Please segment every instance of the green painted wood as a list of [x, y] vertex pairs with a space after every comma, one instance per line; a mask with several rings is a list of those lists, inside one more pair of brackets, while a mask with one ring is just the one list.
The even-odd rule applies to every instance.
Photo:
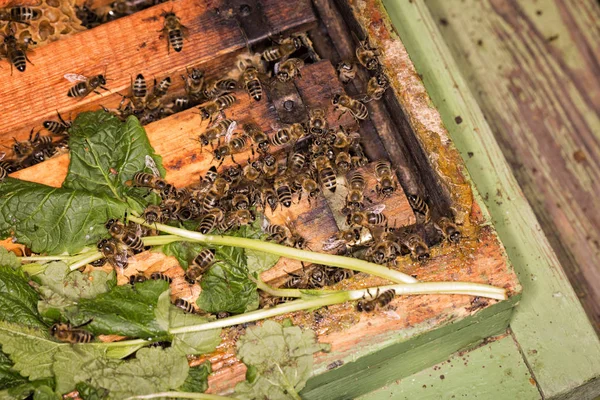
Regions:
[[596, 212], [600, 190], [600, 66], [600, 5], [588, 0], [569, 0], [568, 5], [562, 0], [467, 0], [458, 5], [452, 2], [436, 0], [426, 0], [427, 5], [474, 96], [478, 102], [504, 154], [585, 309], [600, 334], [600, 223], [600, 213]]
[[443, 360], [456, 351], [475, 344], [487, 337], [504, 332], [512, 314], [515, 303], [519, 301], [520, 294], [500, 303], [494, 307], [490, 307], [470, 317], [452, 322], [438, 329], [410, 338], [403, 337], [400, 331], [396, 343], [369, 355], [363, 356], [354, 362], [349, 358], [343, 359], [344, 363], [341, 367], [312, 377], [300, 394], [304, 400], [326, 399], [330, 400], [355, 398], [401, 378], [405, 377]]
[[[585, 385], [589, 398], [600, 393], [600, 343], [561, 267], [530, 206], [517, 183], [478, 105], [462, 75], [427, 7], [422, 0], [387, 0], [385, 5], [395, 26], [447, 127], [455, 144], [462, 154], [473, 181], [483, 195], [495, 226], [523, 286], [523, 299], [511, 322], [511, 327], [535, 378], [546, 398], [579, 398], [573, 391]], [[458, 115], [462, 123], [457, 124]]]
[[386, 399], [407, 400], [417, 399], [422, 400], [469, 399], [488, 399], [533, 400], [542, 398], [512, 337], [506, 337], [470, 351], [456, 354], [439, 364], [421, 371], [390, 385], [360, 397], [361, 400], [382, 400]]

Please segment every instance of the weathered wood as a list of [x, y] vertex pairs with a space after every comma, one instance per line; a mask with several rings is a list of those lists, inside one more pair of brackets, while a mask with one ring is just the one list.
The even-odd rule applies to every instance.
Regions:
[[[28, 65], [26, 72], [10, 75], [10, 68], [0, 69], [0, 102], [4, 107], [5, 118], [0, 129], [0, 145], [10, 145], [13, 136], [20, 140], [26, 139], [31, 128], [40, 129], [43, 120], [56, 118], [56, 109], [66, 116], [86, 110], [97, 109], [101, 104], [108, 107], [116, 107], [122, 98], [119, 93], [128, 94], [131, 77], [142, 72], [148, 80], [171, 76], [174, 89], [182, 86], [181, 74], [185, 74], [185, 66], [194, 65], [204, 68], [216, 58], [216, 65], [210, 69], [219, 69], [220, 74], [232, 67], [219, 64], [218, 59], [246, 49], [248, 44], [235, 19], [229, 19], [220, 12], [217, 4], [187, 0], [171, 4], [162, 4], [39, 48], [31, 58], [35, 65]], [[263, 8], [270, 10], [264, 14], [275, 32], [307, 29], [314, 21], [315, 17], [307, 0], [294, 3], [292, 13], [289, 4], [272, 0], [263, 0]], [[112, 91], [97, 95], [93, 93], [82, 99], [68, 97], [67, 92], [73, 84], [62, 77], [67, 73], [77, 73], [85, 75], [105, 74], [111, 80], [106, 84]], [[159, 12], [172, 10], [181, 17], [181, 22], [189, 28], [189, 35], [181, 52], [167, 52], [167, 39], [158, 37], [164, 24]], [[94, 49], [93, 53], [81, 49]], [[253, 38], [253, 43], [267, 35], [260, 38]]]
[[428, 400], [434, 400], [456, 398], [482, 398], [486, 399], [501, 398], [519, 400], [527, 400], [542, 399], [531, 376], [512, 337], [504, 335], [500, 338], [492, 339], [492, 342], [469, 351], [462, 351], [450, 357], [445, 361], [361, 397], [362, 400], [381, 400], [386, 399], [411, 400], [415, 399]]
[[[484, 199], [509, 256], [519, 275], [524, 288], [523, 299], [511, 322], [511, 327], [527, 362], [546, 398], [592, 398], [600, 393], [600, 344], [560, 266], [559, 262], [547, 239], [542, 233], [536, 218], [504, 159], [488, 125], [442, 36], [423, 1], [407, 3], [389, 1], [385, 3], [392, 19], [444, 121], [450, 130], [455, 144], [460, 149], [471, 176], [481, 193], [487, 194]], [[483, 13], [469, 21], [474, 23], [489, 14]], [[581, 397], [574, 390], [587, 391], [587, 397]], [[495, 198], [495, 193], [502, 193], [503, 200]], [[462, 123], [458, 125], [454, 119], [461, 116]], [[463, 7], [463, 11], [473, 8]]]
[[[545, 1], [541, 4], [517, 0], [508, 2], [488, 1], [469, 1], [461, 6], [460, 12], [446, 2], [430, 1], [432, 12], [448, 42], [503, 151], [554, 249], [596, 329], [600, 334], [600, 270], [597, 265], [600, 254], [600, 214], [596, 211], [600, 191], [600, 57], [598, 21], [600, 17], [600, 7], [596, 2], [572, 1], [567, 5], [560, 1]], [[489, 193], [499, 202], [507, 201], [503, 193]]]

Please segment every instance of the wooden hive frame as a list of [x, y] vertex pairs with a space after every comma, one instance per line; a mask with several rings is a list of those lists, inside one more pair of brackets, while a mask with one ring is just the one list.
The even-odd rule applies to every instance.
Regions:
[[[341, 398], [354, 397], [434, 363], [457, 350], [504, 330], [520, 295], [520, 287], [486, 214], [468, 179], [462, 163], [403, 46], [393, 32], [381, 5], [374, 1], [361, 2], [361, 7], [326, 0], [298, 1], [292, 5], [272, 0], [243, 2], [253, 9], [248, 20], [236, 14], [240, 1], [227, 1], [216, 5], [194, 0], [182, 0], [158, 6], [38, 48], [26, 73], [10, 75], [10, 68], [0, 69], [0, 104], [6, 105], [4, 124], [0, 128], [0, 144], [9, 145], [14, 137], [22, 141], [31, 129], [52, 118], [57, 108], [64, 116], [103, 106], [115, 107], [129, 88], [131, 76], [141, 72], [151, 77], [173, 76], [175, 91], [183, 86], [178, 78], [189, 64], [201, 67], [212, 77], [249, 45], [263, 41], [273, 34], [308, 30], [316, 51], [330, 58], [307, 66], [289, 94], [268, 90], [269, 102], [252, 103], [244, 94], [227, 115], [257, 121], [268, 133], [291, 112], [282, 107], [282, 98], [293, 98], [298, 106], [331, 108], [329, 94], [345, 91], [352, 95], [364, 92], [367, 76], [363, 72], [354, 83], [343, 87], [336, 79], [333, 65], [343, 59], [353, 58], [354, 46], [350, 30], [362, 37], [368, 33], [371, 43], [384, 51], [381, 60], [392, 83], [382, 102], [369, 102], [370, 119], [360, 126], [367, 154], [371, 159], [390, 158], [404, 192], [428, 196], [434, 216], [453, 215], [468, 239], [463, 247], [435, 246], [430, 262], [423, 264], [401, 258], [400, 269], [425, 281], [457, 280], [487, 283], [507, 288], [510, 298], [478, 310], [472, 309], [470, 296], [418, 296], [396, 299], [387, 313], [358, 316], [351, 303], [322, 310], [318, 319], [309, 313], [293, 314], [294, 322], [317, 330], [321, 341], [333, 343], [333, 352], [316, 356], [316, 373], [302, 393], [303, 398]], [[193, 108], [145, 126], [149, 137], [167, 170], [167, 180], [179, 187], [191, 183], [212, 164], [211, 156], [198, 150], [199, 144], [192, 140], [200, 132], [201, 120]], [[307, 238], [318, 243], [345, 225], [338, 208], [344, 193], [337, 193], [309, 206], [305, 200], [290, 210], [301, 222], [299, 229], [305, 234], [319, 230], [321, 234]], [[227, 393], [235, 382], [243, 378], [244, 367], [232, 355], [232, 338], [236, 333], [231, 330], [224, 333], [225, 340], [216, 353], [210, 356], [215, 372], [211, 379], [211, 391]], [[67, 72], [100, 73], [106, 68], [112, 91], [99, 96], [91, 95], [80, 101], [65, 96], [71, 84], [61, 78]], [[182, 272], [174, 260], [158, 254], [144, 253], [136, 258], [128, 272], [162, 270], [174, 275], [173, 295], [197, 296], [181, 278]], [[157, 15], [172, 7], [191, 31], [182, 53], [166, 53], [166, 43], [157, 36], [163, 22]], [[62, 184], [69, 163], [67, 154], [12, 174], [19, 178], [56, 186]], [[417, 220], [400, 190], [386, 208], [401, 226], [413, 226]], [[283, 258], [277, 267], [263, 274], [263, 279], [274, 282], [300, 266]], [[330, 123], [353, 124], [348, 114], [338, 122], [336, 113], [329, 113]], [[380, 284], [381, 280], [362, 277], [347, 284]], [[267, 22], [261, 30], [252, 22], [254, 17]], [[403, 367], [388, 371], [385, 366], [396, 365], [401, 358]], [[327, 366], [345, 364], [333, 370]]]

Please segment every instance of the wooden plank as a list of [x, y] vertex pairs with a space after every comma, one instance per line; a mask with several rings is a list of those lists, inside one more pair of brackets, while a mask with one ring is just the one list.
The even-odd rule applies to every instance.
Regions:
[[[175, 88], [182, 85], [179, 75], [184, 74], [186, 66], [199, 64], [201, 68], [215, 58], [246, 49], [247, 43], [235, 20], [225, 18], [218, 10], [218, 5], [192, 0], [184, 0], [172, 4], [156, 6], [39, 48], [31, 58], [35, 65], [28, 65], [26, 73], [10, 75], [10, 68], [0, 69], [0, 104], [4, 105], [5, 119], [0, 129], [0, 145], [10, 145], [13, 136], [20, 140], [25, 140], [31, 128], [39, 129], [43, 120], [55, 118], [57, 109], [64, 115], [75, 114], [81, 111], [99, 108], [100, 104], [109, 107], [116, 106], [122, 98], [117, 92], [128, 93], [131, 77], [141, 72], [149, 79], [171, 76]], [[308, 0], [302, 0], [293, 5], [294, 12], [289, 12], [288, 4], [272, 0], [263, 0], [263, 7], [270, 10], [267, 19], [275, 32], [306, 29], [315, 19]], [[105, 73], [110, 80], [107, 85], [112, 90], [101, 95], [91, 94], [82, 99], [71, 98], [66, 95], [72, 84], [62, 77], [65, 73], [78, 73], [89, 75]], [[181, 22], [189, 28], [189, 37], [180, 53], [172, 51], [168, 54], [166, 38], [159, 38], [164, 19], [157, 17], [161, 10], [172, 10], [181, 17]], [[92, 48], [94, 52], [81, 51]]]
[[[600, 60], [598, 21], [600, 17], [600, 7], [597, 2], [573, 1], [567, 6], [561, 1], [548, 0], [536, 3], [515, 0], [504, 4], [492, 1], [469, 1], [462, 6], [467, 10], [458, 12], [445, 1], [429, 1], [435, 20], [444, 22], [439, 25], [484, 114], [554, 250], [596, 328], [600, 334], [600, 270], [597, 265], [600, 254], [600, 214], [596, 211], [600, 189]], [[502, 194], [490, 193], [499, 201], [505, 201]]]
[[385, 399], [410, 400], [416, 399], [425, 400], [432, 400], [462, 398], [482, 398], [486, 399], [499, 398], [518, 400], [525, 400], [542, 399], [515, 342], [511, 336], [504, 336], [468, 352], [462, 351], [452, 356], [445, 361], [407, 377], [387, 386], [360, 397], [361, 400], [381, 400]]
[[[494, 220], [495, 225], [524, 287], [523, 301], [511, 321], [511, 327], [527, 362], [545, 397], [580, 398], [573, 390], [579, 387], [588, 391], [588, 399], [600, 394], [600, 344], [560, 266], [559, 262], [546, 237], [542, 234], [533, 211], [521, 191], [481, 111], [442, 36], [423, 1], [408, 3], [386, 1], [386, 7], [424, 82], [446, 125], [450, 130], [455, 144], [462, 154], [471, 176], [480, 191], [490, 195], [483, 198]], [[497, 193], [504, 194], [501, 202], [493, 196]], [[461, 125], [454, 122], [457, 115], [462, 118]]]

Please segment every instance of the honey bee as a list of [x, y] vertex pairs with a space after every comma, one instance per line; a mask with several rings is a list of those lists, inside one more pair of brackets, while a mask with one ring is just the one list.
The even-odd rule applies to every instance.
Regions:
[[161, 15], [164, 19], [163, 29], [158, 32], [162, 32], [161, 37], [167, 37], [168, 53], [171, 47], [177, 52], [181, 51], [183, 47], [183, 41], [187, 34], [188, 28], [181, 24], [179, 19], [174, 12], [168, 12], [164, 11]]
[[81, 25], [88, 29], [92, 29], [92, 28], [97, 26], [104, 22], [104, 16], [100, 15], [90, 8], [90, 0], [86, 0], [82, 6], [75, 4], [75, 11], [77, 18], [81, 20]]
[[209, 119], [211, 123], [214, 117], [223, 110], [231, 106], [236, 100], [235, 96], [229, 94], [221, 96], [212, 101], [207, 102], [199, 107], [200, 113], [202, 120]]
[[410, 252], [412, 258], [419, 261], [424, 261], [430, 257], [429, 248], [422, 238], [417, 234], [411, 234], [401, 242]]
[[[48, 136], [41, 136], [39, 131], [33, 136], [34, 130], [35, 129], [31, 129], [28, 139], [24, 141], [17, 141], [14, 137], [13, 139], [15, 143], [12, 147], [14, 153], [18, 157], [23, 159], [29, 157], [33, 154], [35, 149], [39, 147], [46, 146], [52, 143], [52, 139]], [[44, 161], [43, 155], [40, 161]]]
[[250, 205], [250, 201], [248, 196], [246, 194], [238, 193], [233, 196], [233, 197], [231, 201], [233, 209], [242, 210], [248, 209]]
[[73, 83], [78, 82], [68, 90], [67, 96], [74, 97], [83, 98], [91, 93], [102, 94], [98, 91], [98, 87], [104, 90], [109, 91], [109, 89], [103, 85], [106, 85], [106, 80], [105, 76], [101, 74], [90, 77], [89, 78], [82, 75], [70, 73], [64, 75], [64, 78]]
[[259, 304], [260, 308], [269, 308], [274, 307], [287, 301], [295, 300], [293, 298], [289, 298], [273, 296], [259, 289]]
[[[296, 179], [299, 183], [302, 190], [308, 194], [307, 198], [310, 204], [310, 200], [316, 198], [320, 192], [320, 188], [316, 181], [310, 176], [305, 174], [301, 174]], [[302, 191], [299, 195], [298, 201], [300, 201], [302, 197]]]
[[275, 45], [268, 48], [261, 55], [264, 60], [268, 62], [276, 61], [281, 59], [285, 59], [297, 50], [301, 48], [303, 44], [301, 37], [290, 37], [284, 39], [280, 42]]
[[291, 81], [297, 77], [301, 77], [300, 69], [304, 67], [304, 60], [297, 58], [291, 58], [286, 60], [279, 63], [275, 64], [274, 71], [278, 80], [283, 83]]
[[163, 197], [168, 197], [174, 187], [158, 176], [141, 171], [134, 174], [131, 183], [134, 187], [143, 187], [152, 189]]
[[204, 73], [200, 69], [194, 68], [190, 70], [186, 67], [187, 76], [181, 76], [184, 81], [185, 85], [185, 91], [187, 95], [193, 98], [196, 98], [200, 96], [204, 87], [205, 80]]
[[31, 21], [39, 19], [42, 13], [39, 9], [30, 7], [22, 6], [13, 6], [13, 7], [0, 8], [0, 21], [4, 21], [24, 24], [30, 26], [29, 21]]
[[349, 61], [343, 61], [337, 64], [336, 68], [340, 81], [345, 84], [349, 82], [354, 79], [355, 79], [356, 75], [356, 65]]
[[150, 110], [155, 110], [159, 108], [162, 103], [162, 99], [167, 93], [171, 85], [171, 77], [166, 77], [157, 83], [156, 79], [154, 80], [154, 84], [152, 92], [148, 96], [146, 100], [146, 107]]
[[257, 124], [253, 123], [243, 124], [243, 129], [246, 135], [251, 138], [256, 145], [259, 152], [264, 154], [268, 153], [269, 149], [269, 138], [262, 130]]
[[362, 226], [368, 228], [374, 225], [385, 225], [387, 222], [387, 217], [381, 212], [385, 209], [385, 205], [381, 204], [373, 207], [367, 211], [355, 211], [351, 213], [347, 216], [347, 224], [353, 226]]
[[470, 304], [471, 304], [471, 306], [465, 308], [466, 311], [473, 312], [479, 309], [486, 307], [489, 303], [488, 301], [477, 296], [475, 297], [474, 297]]
[[144, 245], [142, 240], [140, 236], [141, 231], [141, 227], [135, 223], [136, 226], [126, 226], [118, 220], [113, 219], [109, 219], [105, 225], [106, 229], [108, 230], [112, 237], [122, 242], [126, 245], [135, 253], [141, 253], [144, 249]]
[[423, 215], [425, 220], [425, 223], [429, 222], [430, 218], [430, 209], [427, 203], [423, 198], [418, 195], [412, 194], [407, 194], [407, 198], [412, 209], [417, 212]]
[[348, 269], [331, 267], [326, 269], [327, 275], [327, 285], [333, 285], [340, 282], [345, 279], [348, 279], [354, 276], [354, 271]]
[[286, 221], [285, 225], [271, 224], [263, 215], [262, 219], [261, 228], [267, 235], [267, 240], [271, 241], [291, 247], [301, 249], [308, 248], [308, 241], [297, 231], [295, 223], [289, 216], [286, 217]]
[[395, 192], [397, 188], [397, 183], [393, 173], [391, 169], [391, 165], [388, 161], [378, 160], [374, 166], [375, 176], [377, 180], [376, 191], [380, 196], [387, 197], [391, 196]]
[[448, 217], [442, 217], [435, 222], [434, 227], [441, 232], [445, 239], [452, 243], [458, 243], [461, 238], [461, 233], [457, 225], [452, 222]]
[[357, 121], [361, 120], [365, 120], [368, 116], [368, 109], [363, 103], [348, 96], [343, 94], [335, 94], [332, 100], [332, 103], [335, 107], [335, 109], [341, 111], [340, 117], [348, 111]]
[[106, 259], [113, 267], [121, 269], [126, 269], [128, 266], [129, 249], [114, 238], [109, 239], [102, 239], [98, 244], [98, 249]]
[[18, 39], [14, 35], [14, 31], [9, 22], [7, 29], [8, 34], [4, 35], [4, 47], [2, 50], [3, 55], [9, 60], [11, 67], [11, 75], [13, 65], [19, 72], [24, 72], [26, 68], [26, 62], [32, 64], [26, 54], [30, 40], [24, 40], [23, 43], [19, 43]]
[[237, 88], [237, 81], [229, 78], [214, 80], [206, 85], [204, 92], [204, 96], [208, 99], [213, 99], [230, 93]]
[[291, 134], [288, 128], [283, 128], [281, 129], [280, 129], [272, 136], [270, 141], [273, 146], [281, 146], [286, 144], [290, 142], [291, 140]]
[[300, 173], [304, 168], [306, 164], [306, 158], [304, 154], [300, 152], [294, 152], [289, 158], [288, 163], [288, 167], [289, 171], [292, 175], [296, 175]]
[[308, 271], [303, 268], [300, 273], [294, 273], [288, 272], [288, 277], [282, 286], [284, 288], [309, 289], [323, 287], [325, 282], [326, 276], [323, 269], [315, 266], [315, 268], [311, 268]]
[[202, 146], [206, 146], [215, 140], [223, 136], [230, 135], [235, 129], [237, 125], [236, 121], [229, 119], [224, 119], [211, 126], [202, 134], [198, 138], [198, 139]]
[[310, 118], [309, 123], [309, 132], [318, 136], [324, 135], [328, 128], [328, 125], [325, 114], [325, 111], [321, 109], [312, 109], [309, 113]]
[[161, 280], [166, 282], [170, 284], [172, 283], [172, 278], [165, 274], [161, 272], [154, 272], [156, 273], [152, 273], [150, 277], [151, 280]]
[[363, 295], [363, 299], [358, 301], [357, 306], [357, 311], [362, 312], [371, 312], [375, 310], [376, 306], [384, 307], [392, 301], [395, 297], [396, 293], [394, 289], [389, 289], [379, 294], [379, 289], [378, 287], [377, 292], [374, 296], [367, 289], [367, 292], [372, 299], [366, 301]]
[[193, 305], [189, 302], [188, 301], [181, 298], [177, 298], [175, 301], [174, 305], [182, 310], [187, 313], [195, 313], [195, 309]]
[[379, 72], [378, 74], [370, 78], [367, 85], [367, 101], [376, 100], [380, 100], [388, 87], [390, 83], [387, 77], [384, 72]]
[[226, 217], [223, 221], [220, 227], [222, 231], [226, 230], [238, 228], [242, 226], [248, 225], [255, 221], [255, 215], [253, 211], [248, 209], [242, 209], [238, 210], [232, 211], [226, 215]]
[[215, 253], [216, 253], [214, 249], [204, 249], [195, 257], [191, 266], [189, 266], [186, 272], [185, 278], [189, 283], [193, 283], [201, 277], [215, 262]]
[[8, 174], [6, 169], [0, 166], [0, 182], [1, 182], [5, 179]]
[[166, 222], [163, 218], [163, 214], [160, 206], [151, 204], [149, 205], [148, 205], [144, 211], [143, 216], [145, 222], [149, 224], [153, 224], [159, 222]]
[[129, 281], [130, 285], [134, 285], [137, 283], [141, 283], [146, 281], [148, 279], [142, 274], [136, 274], [130, 276]]
[[295, 123], [289, 126], [289, 132], [294, 142], [298, 140], [307, 134], [308, 132], [307, 128], [301, 123]]
[[372, 47], [369, 43], [368, 39], [364, 41], [359, 41], [359, 46], [355, 49], [356, 57], [362, 66], [369, 70], [377, 70], [380, 65], [378, 57], [381, 55], [378, 49]]
[[133, 106], [134, 112], [142, 112], [146, 105], [147, 85], [144, 77], [141, 73], [136, 76], [135, 80], [132, 79], [131, 84], [131, 89], [130, 100]]
[[323, 251], [328, 251], [333, 250], [337, 248], [343, 247], [347, 249], [351, 247], [355, 246], [360, 243], [361, 237], [361, 229], [357, 227], [354, 227], [349, 229], [339, 231], [334, 235], [326, 240], [323, 247]]
[[366, 183], [362, 174], [358, 171], [354, 170], [348, 174], [347, 181], [350, 189], [346, 198], [346, 207], [351, 210], [356, 210], [364, 208], [364, 197], [363, 193]]
[[283, 207], [289, 208], [292, 203], [292, 193], [287, 178], [283, 177], [277, 177], [274, 182], [273, 186], [276, 192], [277, 196], [278, 202], [282, 204]]
[[223, 145], [219, 146], [213, 150], [213, 157], [219, 162], [219, 166], [222, 164], [227, 156], [230, 156], [232, 161], [235, 163], [234, 155], [243, 152], [246, 148], [248, 144], [247, 140], [245, 136], [239, 136], [232, 138], [230, 142]]
[[64, 120], [57, 110], [57, 114], [59, 121], [48, 120], [43, 122], [44, 128], [56, 135], [61, 135], [66, 134], [67, 130], [71, 127], [71, 123]]
[[277, 207], [279, 203], [279, 198], [276, 191], [272, 188], [268, 187], [270, 188], [265, 188], [262, 190], [263, 208], [264, 209], [266, 209], [267, 204], [269, 206], [272, 212], [274, 212]]
[[208, 212], [215, 208], [223, 197], [226, 195], [229, 189], [229, 182], [223, 178], [217, 177], [204, 197], [202, 203], [202, 211]]
[[335, 172], [331, 166], [330, 162], [326, 156], [319, 156], [315, 161], [315, 166], [317, 170], [317, 175], [321, 185], [333, 193], [335, 193], [337, 186], [337, 181]]
[[95, 338], [91, 333], [80, 328], [92, 322], [92, 320], [90, 320], [85, 323], [74, 327], [67, 323], [57, 323], [53, 324], [50, 328], [50, 334], [56, 339], [62, 342], [74, 344], [85, 343], [89, 343]]
[[352, 162], [351, 157], [348, 152], [341, 151], [336, 155], [335, 162], [336, 169], [338, 173], [345, 174], [349, 171], [352, 165]]
[[201, 234], [206, 234], [213, 230], [216, 226], [222, 222], [224, 218], [224, 214], [222, 210], [218, 208], [214, 208], [204, 215], [201, 220], [198, 230]]
[[243, 169], [243, 174], [245, 179], [251, 182], [258, 180], [262, 174], [263, 163], [259, 159], [253, 162], [249, 162]]
[[365, 257], [369, 259], [378, 264], [384, 264], [390, 262], [394, 262], [397, 256], [401, 254], [401, 246], [393, 240], [387, 239], [381, 239], [375, 241], [369, 248], [365, 253]]
[[242, 86], [247, 92], [250, 97], [257, 101], [261, 100], [263, 92], [263, 88], [259, 79], [259, 73], [255, 66], [246, 66], [242, 73], [241, 78]]

